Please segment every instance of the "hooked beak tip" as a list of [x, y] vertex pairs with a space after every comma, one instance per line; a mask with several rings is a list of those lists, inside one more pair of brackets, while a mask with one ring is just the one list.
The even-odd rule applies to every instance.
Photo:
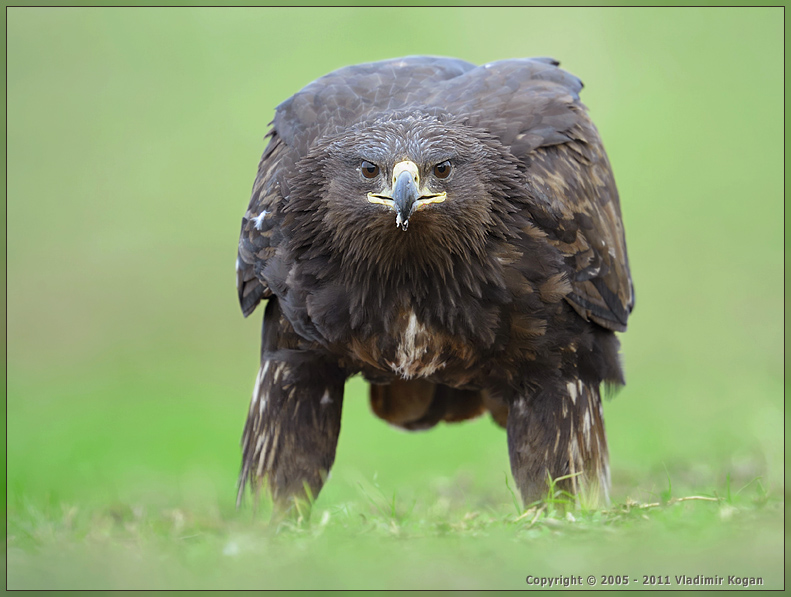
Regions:
[[400, 173], [395, 182], [393, 190], [393, 200], [395, 209], [397, 213], [396, 225], [405, 230], [408, 224], [408, 220], [414, 210], [415, 204], [419, 197], [419, 192], [413, 176], [411, 172], [405, 170]]

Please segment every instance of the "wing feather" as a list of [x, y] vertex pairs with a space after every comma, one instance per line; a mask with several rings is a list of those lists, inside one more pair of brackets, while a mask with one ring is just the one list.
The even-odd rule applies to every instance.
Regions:
[[281, 181], [281, 175], [291, 160], [288, 149], [274, 129], [268, 134], [270, 140], [259, 164], [258, 173], [254, 183], [250, 203], [242, 221], [236, 266], [238, 297], [243, 314], [246, 318], [253, 312], [261, 300], [272, 296], [272, 292], [266, 279], [262, 272], [268, 261], [276, 252], [280, 236], [279, 225], [283, 195], [283, 185]]
[[530, 153], [528, 173], [532, 184], [546, 194], [545, 202], [530, 204], [529, 211], [543, 211], [543, 229], [547, 232], [549, 241], [559, 249], [569, 267], [572, 291], [566, 299], [580, 315], [614, 331], [624, 331], [634, 303], [634, 292], [629, 267], [618, 196], [611, 169], [595, 128], [588, 120], [584, 136], [575, 133], [576, 138], [565, 144], [538, 148]]

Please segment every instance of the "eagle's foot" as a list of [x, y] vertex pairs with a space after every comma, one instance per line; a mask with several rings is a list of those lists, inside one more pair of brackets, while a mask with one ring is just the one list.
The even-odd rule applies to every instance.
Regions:
[[285, 529], [306, 528], [310, 526], [310, 518], [315, 498], [312, 490], [306, 481], [303, 487], [304, 491], [299, 493], [292, 494], [285, 497], [281, 495], [276, 497], [276, 490], [270, 486], [270, 491], [273, 496], [273, 508], [270, 523], [271, 527], [277, 532]]
[[507, 421], [508, 444], [512, 473], [525, 506], [540, 500], [552, 501], [557, 504], [574, 504], [586, 508], [602, 507], [608, 505], [610, 480], [607, 444], [598, 385], [574, 378], [550, 390], [543, 390], [529, 397], [518, 397], [511, 403]]

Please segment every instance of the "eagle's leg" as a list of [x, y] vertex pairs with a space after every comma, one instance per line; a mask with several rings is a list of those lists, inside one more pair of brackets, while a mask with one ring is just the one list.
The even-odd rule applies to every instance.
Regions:
[[265, 478], [273, 499], [276, 519], [285, 515], [307, 519], [313, 501], [318, 496], [334, 461], [340, 426], [345, 375], [335, 365], [306, 351], [283, 349], [277, 350], [276, 344], [282, 343], [283, 335], [279, 329], [279, 309], [269, 308], [274, 301], [270, 301], [264, 323], [261, 367], [258, 374], [242, 439], [243, 456], [237, 503], [241, 501], [245, 486], [248, 481], [257, 495]]
[[610, 480], [608, 454], [599, 385], [576, 379], [570, 379], [549, 389], [545, 389], [528, 396], [518, 396], [511, 401], [507, 421], [508, 445], [512, 472], [525, 506], [548, 497], [550, 477], [554, 482], [554, 489], [571, 494], [578, 503], [586, 507], [600, 507], [608, 505]]

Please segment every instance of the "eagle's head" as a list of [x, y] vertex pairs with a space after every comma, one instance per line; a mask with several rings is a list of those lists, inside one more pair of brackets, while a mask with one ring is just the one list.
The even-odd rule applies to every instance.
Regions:
[[448, 266], [451, 256], [484, 257], [490, 232], [501, 236], [513, 207], [504, 197], [513, 197], [522, 178], [518, 162], [496, 137], [466, 124], [464, 120], [439, 111], [413, 111], [390, 112], [318, 139], [308, 155], [297, 163], [299, 173], [290, 192], [288, 212], [293, 213], [293, 234], [306, 247], [326, 246], [330, 253], [343, 256], [345, 262], [406, 260], [425, 269], [442, 263]]
[[334, 188], [363, 206], [363, 199], [373, 206], [363, 211], [366, 215], [379, 218], [384, 214], [393, 215], [397, 227], [404, 231], [408, 229], [410, 217], [417, 212], [424, 211], [428, 222], [444, 213], [457, 214], [461, 203], [469, 210], [476, 202], [483, 209], [490, 200], [485, 188], [488, 177], [474, 166], [484, 158], [491, 158], [491, 151], [463, 126], [429, 114], [394, 114], [383, 115], [374, 121], [360, 124], [331, 143], [328, 148], [328, 158], [339, 170], [331, 173], [337, 176], [341, 185]]

